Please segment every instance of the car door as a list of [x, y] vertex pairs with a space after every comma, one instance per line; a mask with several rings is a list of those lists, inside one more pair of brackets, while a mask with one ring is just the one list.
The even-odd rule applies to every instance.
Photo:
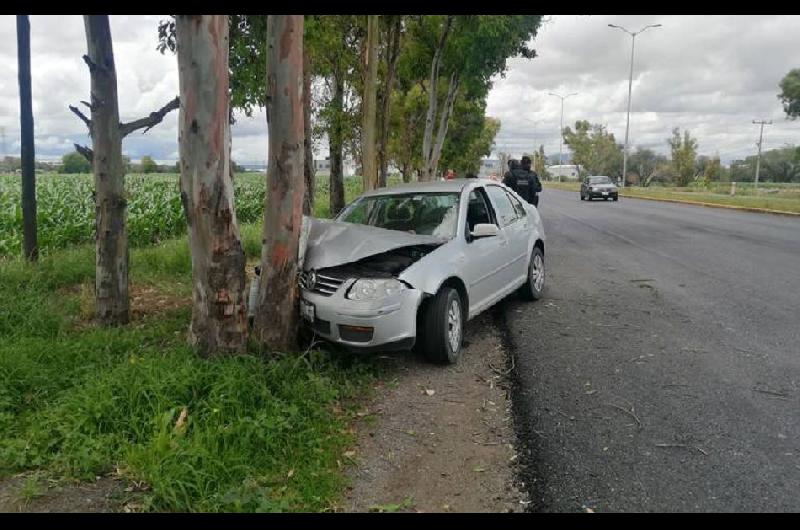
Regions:
[[[462, 275], [467, 285], [470, 302], [470, 315], [480, 312], [489, 304], [493, 302], [497, 292], [501, 290], [504, 284], [505, 264], [509, 258], [509, 243], [506, 235], [500, 227], [490, 201], [483, 187], [477, 187], [470, 192], [468, 201], [465, 232], [467, 242], [465, 246], [465, 264]], [[473, 239], [470, 235], [476, 224], [495, 224], [498, 228], [498, 236], [478, 238]]]
[[508, 243], [507, 251], [501, 258], [506, 261], [503, 264], [503, 271], [500, 275], [503, 279], [503, 288], [506, 289], [519, 283], [520, 279], [525, 276], [521, 275], [522, 265], [527, 256], [527, 240], [526, 217], [520, 217], [512, 202], [512, 198], [506, 190], [499, 186], [487, 186], [487, 193], [491, 201], [502, 231]]

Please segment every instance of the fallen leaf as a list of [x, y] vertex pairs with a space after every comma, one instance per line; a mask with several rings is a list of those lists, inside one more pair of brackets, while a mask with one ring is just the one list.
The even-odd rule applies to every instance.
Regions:
[[294, 474], [294, 469], [290, 469], [287, 474], [287, 478], [292, 478]]
[[429, 389], [425, 389], [425, 394], [429, 395], [427, 396], [432, 396], [435, 394], [435, 390]]
[[187, 407], [183, 407], [180, 414], [178, 419], [176, 422], [174, 429], [177, 434], [183, 434], [186, 429], [186, 425], [188, 417], [188, 411]]

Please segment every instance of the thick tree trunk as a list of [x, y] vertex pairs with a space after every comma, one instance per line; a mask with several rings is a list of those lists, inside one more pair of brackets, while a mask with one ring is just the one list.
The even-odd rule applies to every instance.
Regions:
[[270, 350], [287, 351], [296, 348], [298, 317], [297, 257], [302, 223], [302, 204], [305, 187], [303, 165], [304, 126], [303, 121], [303, 15], [269, 15], [267, 37], [267, 114], [269, 139], [266, 207], [263, 227], [262, 268], [255, 322], [255, 332], [259, 340]]
[[245, 293], [245, 258], [234, 208], [233, 185], [230, 177], [229, 120], [228, 19], [227, 15], [177, 15], [176, 24], [180, 92], [179, 141], [181, 164], [181, 195], [187, 220], [192, 262], [193, 288], [193, 306], [190, 341], [203, 354], [242, 352], [245, 348], [247, 339], [247, 313]]
[[343, 136], [342, 117], [344, 101], [344, 90], [343, 73], [337, 69], [333, 70], [333, 85], [332, 104], [334, 117], [329, 130], [329, 144], [331, 165], [329, 191], [330, 189], [330, 213], [333, 217], [345, 206], [345, 201], [343, 177]]
[[38, 260], [36, 187], [35, 167], [34, 126], [32, 108], [31, 73], [30, 44], [30, 28], [28, 15], [17, 15], [18, 76], [20, 101], [21, 143], [22, 202], [23, 228], [23, 251], [26, 259], [33, 261]]
[[315, 187], [315, 171], [313, 147], [313, 141], [311, 127], [311, 83], [312, 79], [311, 68], [311, 60], [308, 50], [304, 48], [303, 55], [303, 108], [304, 130], [304, 169], [305, 189], [303, 207], [303, 213], [306, 215], [312, 215], [314, 211]]
[[99, 320], [106, 325], [125, 325], [129, 320], [128, 274], [129, 261], [126, 221], [126, 201], [124, 197], [124, 166], [122, 155], [115, 66], [108, 15], [84, 15], [88, 52], [84, 59], [89, 67], [91, 80], [91, 124], [90, 129], [93, 145], [93, 168], [96, 198], [96, 309]]
[[426, 117], [426, 122], [423, 139], [423, 145], [422, 162], [423, 166], [420, 180], [429, 181], [433, 179], [435, 175], [435, 169], [433, 166], [433, 153], [434, 149], [433, 132], [438, 109], [438, 82], [442, 56], [448, 35], [452, 25], [453, 19], [453, 15], [448, 15], [440, 38], [431, 63], [431, 70], [428, 87], [428, 93], [429, 99]]
[[362, 102], [362, 173], [365, 190], [376, 189], [378, 182], [376, 151], [376, 109], [378, 53], [377, 49], [379, 36], [378, 21], [378, 15], [368, 15], [367, 35], [364, 66], [365, 70], [364, 83], [364, 92]]
[[381, 100], [381, 133], [380, 142], [378, 148], [379, 170], [378, 187], [385, 187], [387, 183], [388, 171], [388, 143], [390, 123], [391, 98], [393, 91], [396, 66], [399, 54], [402, 25], [402, 15], [395, 15], [388, 32], [387, 61], [387, 72]]

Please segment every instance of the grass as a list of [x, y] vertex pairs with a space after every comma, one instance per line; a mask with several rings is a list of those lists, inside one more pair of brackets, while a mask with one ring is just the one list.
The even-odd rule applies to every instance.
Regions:
[[[36, 266], [15, 259], [0, 262], [0, 477], [31, 470], [59, 479], [92, 479], [97, 475], [112, 475], [148, 484], [143, 501], [146, 510], [171, 511], [321, 511], [334, 506], [345, 484], [342, 455], [354, 440], [349, 426], [360, 399], [377, 373], [371, 360], [313, 352], [262, 357], [257, 354], [202, 360], [186, 344], [186, 330], [190, 317], [191, 276], [189, 252], [185, 239], [170, 239], [148, 247], [131, 250], [131, 285], [159, 296], [170, 296], [181, 302], [158, 310], [143, 302], [143, 310], [128, 327], [111, 329], [98, 327], [88, 321], [94, 277], [94, 250], [89, 244], [48, 252]], [[259, 255], [260, 226], [242, 226], [246, 252], [251, 259]]]
[[[764, 209], [790, 213], [800, 213], [800, 184], [782, 184], [764, 183], [760, 185], [757, 192], [752, 184], [737, 183], [736, 196], [730, 196], [730, 183], [716, 183], [708, 188], [701, 186], [679, 187], [670, 187], [652, 186], [644, 188], [640, 187], [628, 187], [621, 190], [621, 196], [636, 197], [663, 200], [675, 200], [688, 203], [704, 203], [745, 208]], [[544, 182], [543, 187], [578, 192], [581, 184], [574, 182]]]

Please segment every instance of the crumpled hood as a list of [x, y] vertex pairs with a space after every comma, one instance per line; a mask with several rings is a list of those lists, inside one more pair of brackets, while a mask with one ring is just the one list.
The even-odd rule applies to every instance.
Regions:
[[416, 235], [404, 232], [362, 225], [309, 218], [309, 230], [303, 265], [304, 270], [325, 268], [354, 262], [364, 258], [403, 247], [424, 244], [441, 244], [447, 241], [439, 237], [423, 235]]

